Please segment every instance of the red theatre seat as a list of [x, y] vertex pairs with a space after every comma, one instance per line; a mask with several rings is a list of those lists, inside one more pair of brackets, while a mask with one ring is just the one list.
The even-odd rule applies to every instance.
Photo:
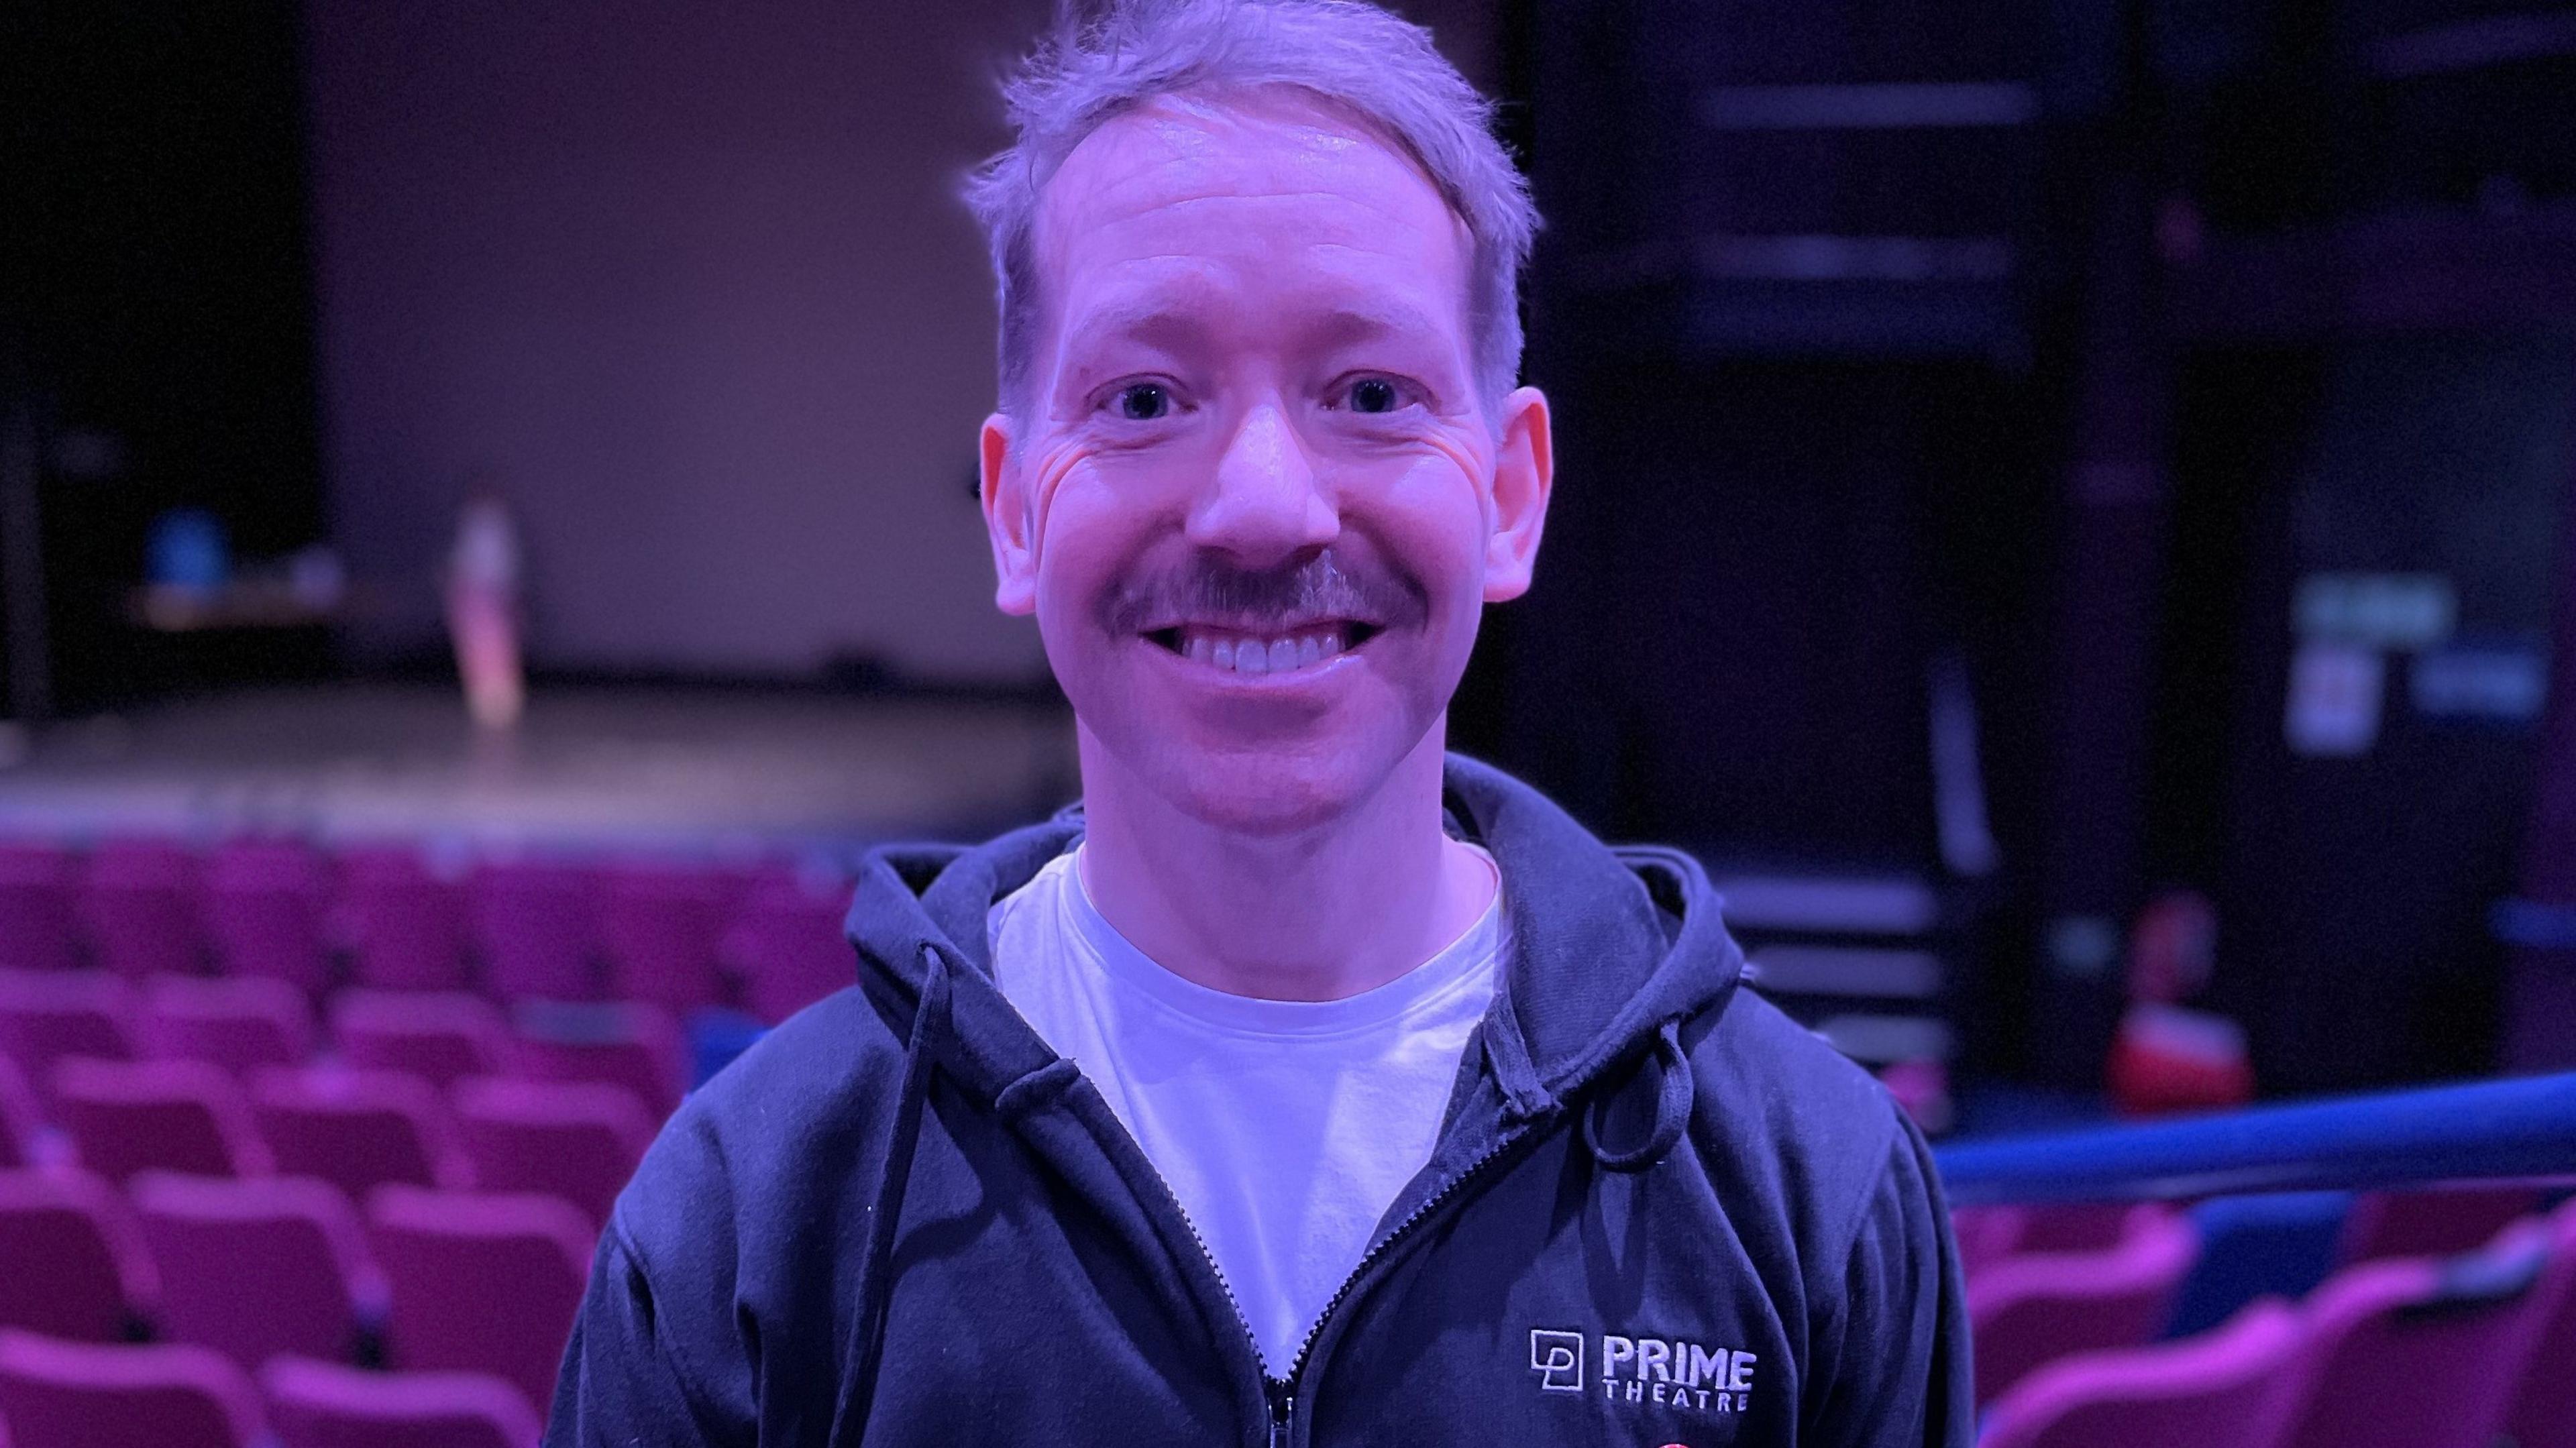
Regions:
[[407, 1370], [491, 1372], [513, 1383], [531, 1403], [550, 1402], [554, 1377], [585, 1287], [592, 1237], [578, 1209], [557, 1197], [529, 1194], [446, 1193], [388, 1186], [369, 1198], [368, 1217], [373, 1253], [386, 1274], [392, 1297], [386, 1339], [391, 1365]]
[[80, 919], [97, 964], [113, 973], [137, 980], [153, 974], [196, 974], [208, 959], [202, 917], [202, 882], [196, 857], [185, 847], [169, 841], [129, 840], [103, 843], [89, 857], [80, 886]]
[[598, 881], [589, 870], [574, 865], [529, 861], [494, 861], [479, 870], [473, 880], [475, 935], [483, 953], [488, 988], [502, 999], [597, 1000], [605, 993], [595, 960], [598, 943]]
[[36, 842], [0, 842], [0, 969], [61, 970], [75, 966], [78, 954], [75, 907], [78, 873], [76, 857], [60, 846]]
[[349, 851], [341, 859], [343, 924], [354, 951], [356, 980], [362, 985], [387, 990], [459, 990], [468, 983], [468, 940], [466, 898], [461, 886], [417, 852], [402, 848], [373, 847]]
[[531, 1080], [603, 1082], [625, 1087], [647, 1106], [656, 1122], [668, 1116], [680, 1099], [686, 1062], [683, 1039], [675, 1020], [662, 1008], [638, 1003], [580, 1005], [550, 1002], [527, 1002], [516, 1013], [518, 1033], [512, 1045], [511, 1073]]
[[57, 1062], [52, 1079], [56, 1116], [74, 1142], [83, 1165], [110, 1181], [121, 1183], [140, 1171], [159, 1170], [214, 1176], [265, 1175], [273, 1168], [269, 1152], [254, 1127], [240, 1086], [227, 1072], [206, 1062], [189, 1060], [126, 1062], [73, 1057]]
[[300, 1065], [312, 1054], [314, 1032], [311, 1008], [301, 988], [285, 980], [271, 977], [190, 978], [164, 976], [146, 982], [139, 1033], [145, 1052], [158, 1058], [207, 1061], [239, 1076], [263, 1066]]
[[283, 1448], [531, 1448], [541, 1431], [538, 1416], [515, 1386], [490, 1374], [374, 1371], [285, 1356], [269, 1363], [260, 1374], [271, 1421]]
[[2141, 1346], [2152, 1340], [2165, 1324], [2178, 1286], [2196, 1254], [2197, 1238], [2189, 1223], [2157, 1207], [2133, 1208], [2125, 1240], [2108, 1251], [2021, 1255], [1990, 1265], [1970, 1287], [1968, 1301], [1976, 1346], [1974, 1369], [1978, 1402], [1989, 1403], [2039, 1365], [2070, 1353]]
[[652, 1003], [680, 1014], [721, 1003], [723, 997], [717, 959], [729, 891], [723, 878], [708, 870], [631, 863], [606, 872], [599, 907], [600, 939], [609, 963], [612, 993], [621, 998]]
[[163, 1336], [215, 1348], [246, 1369], [255, 1369], [274, 1354], [291, 1352], [346, 1360], [354, 1350], [361, 1323], [382, 1316], [385, 1289], [367, 1253], [362, 1226], [348, 1198], [327, 1183], [311, 1178], [221, 1180], [154, 1173], [138, 1177], [131, 1187], [136, 1213], [159, 1272], [161, 1291], [159, 1325]]
[[330, 961], [325, 916], [333, 885], [326, 860], [311, 848], [292, 841], [245, 839], [218, 845], [206, 867], [205, 912], [207, 934], [221, 971], [232, 976], [274, 978], [311, 993], [327, 985]]
[[2503, 1253], [2446, 1266], [2426, 1259], [2390, 1259], [2349, 1268], [2313, 1293], [2302, 1310], [2306, 1341], [2284, 1389], [2288, 1420], [2279, 1448], [2346, 1448], [2360, 1444], [2403, 1444], [2410, 1448], [2489, 1448], [2500, 1432], [2527, 1360], [2537, 1299], [2530, 1271], [2536, 1248], [2526, 1243]]
[[127, 1060], [135, 1054], [133, 1036], [136, 1007], [132, 988], [121, 978], [95, 971], [46, 972], [0, 971], [0, 1053], [13, 1058], [32, 1085], [47, 1087], [53, 1062], [68, 1055]]
[[507, 1057], [509, 1025], [498, 1007], [483, 997], [464, 992], [444, 991], [407, 992], [352, 988], [336, 996], [331, 1007], [332, 1036], [337, 1053], [348, 1066], [409, 1072], [444, 1090], [461, 1078], [499, 1071]]
[[83, 1171], [0, 1171], [0, 1264], [0, 1326], [21, 1328], [63, 1339], [111, 1341], [122, 1336], [128, 1324], [148, 1313], [157, 1301], [157, 1281], [149, 1255], [122, 1198], [103, 1181]]
[[67, 1342], [15, 1331], [0, 1333], [0, 1419], [7, 1421], [9, 1448], [255, 1448], [264, 1442], [264, 1424], [252, 1383], [233, 1363], [208, 1349], [180, 1344], [105, 1346]]
[[2191, 1339], [2127, 1351], [2081, 1354], [2051, 1363], [2027, 1375], [1994, 1405], [1981, 1448], [2268, 1448], [2276, 1432], [2278, 1379], [2301, 1338], [2296, 1314], [2276, 1298], [2251, 1305], [2218, 1329]]
[[501, 1078], [481, 1078], [460, 1083], [452, 1095], [460, 1137], [473, 1161], [478, 1185], [486, 1190], [543, 1192], [559, 1196], [582, 1208], [593, 1224], [602, 1224], [653, 1137], [653, 1119], [640, 1101], [625, 1087], [593, 1082], [540, 1082]]
[[322, 1067], [303, 1070], [270, 1069], [254, 1075], [251, 1091], [254, 1114], [281, 1173], [320, 1177], [360, 1201], [373, 1188], [390, 1183], [461, 1188], [471, 1183], [470, 1164], [457, 1148], [445, 1105], [425, 1081], [403, 1073]]

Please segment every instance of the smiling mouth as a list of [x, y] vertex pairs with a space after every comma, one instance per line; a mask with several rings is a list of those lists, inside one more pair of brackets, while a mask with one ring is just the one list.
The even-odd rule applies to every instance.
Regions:
[[1381, 626], [1345, 620], [1328, 620], [1276, 633], [1256, 633], [1192, 624], [1148, 631], [1142, 636], [1174, 654], [1218, 670], [1246, 676], [1260, 676], [1319, 667], [1384, 631]]

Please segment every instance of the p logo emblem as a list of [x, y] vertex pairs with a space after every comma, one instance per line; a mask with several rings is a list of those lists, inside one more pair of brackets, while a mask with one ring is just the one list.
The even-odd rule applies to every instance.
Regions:
[[1540, 1376], [1542, 1390], [1579, 1393], [1583, 1387], [1583, 1364], [1586, 1341], [1580, 1332], [1532, 1330], [1530, 1334], [1530, 1368]]

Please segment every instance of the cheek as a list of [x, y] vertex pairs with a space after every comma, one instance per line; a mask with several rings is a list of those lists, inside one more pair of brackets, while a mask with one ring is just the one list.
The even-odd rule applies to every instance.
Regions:
[[1436, 444], [1430, 453], [1415, 460], [1385, 494], [1384, 525], [1419, 580], [1431, 593], [1435, 611], [1459, 599], [1480, 600], [1484, 573], [1484, 546], [1490, 511], [1485, 490], [1476, 480], [1483, 476], [1480, 459], [1463, 447]]

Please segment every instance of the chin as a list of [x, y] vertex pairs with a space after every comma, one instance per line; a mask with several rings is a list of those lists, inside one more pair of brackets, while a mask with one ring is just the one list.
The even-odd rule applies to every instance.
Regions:
[[1154, 750], [1154, 759], [1136, 761], [1138, 774], [1177, 811], [1209, 827], [1250, 836], [1288, 836], [1322, 826], [1345, 815], [1376, 790], [1409, 750], [1382, 740], [1320, 740], [1298, 746], [1225, 747], [1167, 739]]

